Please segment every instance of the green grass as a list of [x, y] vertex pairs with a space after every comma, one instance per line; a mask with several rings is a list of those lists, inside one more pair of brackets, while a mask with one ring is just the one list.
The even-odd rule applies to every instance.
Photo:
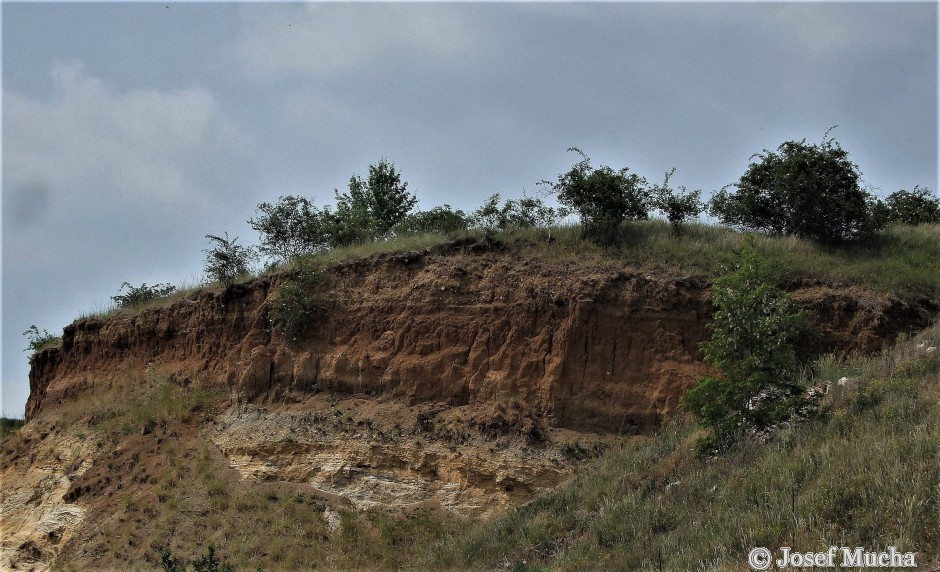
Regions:
[[522, 507], [440, 539], [423, 565], [429, 568], [484, 569], [503, 565], [518, 570], [747, 570], [747, 554], [751, 548], [791, 546], [803, 551], [826, 550], [830, 545], [919, 552], [919, 565], [940, 553], [940, 365], [937, 352], [927, 353], [926, 347], [940, 346], [940, 325], [880, 356], [841, 364], [832, 358], [817, 369], [829, 376], [853, 372], [855, 380], [843, 386], [833, 385], [819, 417], [783, 428], [768, 445], [745, 444], [723, 458], [698, 459], [692, 449], [698, 430], [690, 423], [674, 422], [641, 446], [608, 453], [569, 482]]
[[155, 298], [142, 303], [136, 304], [130, 307], [120, 307], [112, 301], [103, 307], [80, 315], [78, 319], [87, 318], [92, 318], [107, 319], [113, 316], [133, 316], [149, 308], [163, 307], [168, 306], [178, 301], [190, 298], [194, 294], [206, 288], [206, 284], [201, 284], [197, 282], [189, 282], [178, 286], [174, 292], [165, 297]]
[[128, 435], [135, 433], [152, 431], [155, 426], [190, 421], [194, 415], [225, 400], [229, 395], [225, 390], [203, 387], [199, 380], [184, 386], [174, 382], [172, 378], [151, 368], [141, 372], [129, 371], [125, 380], [93, 387], [59, 408], [56, 413], [58, 424], [78, 434], [95, 434], [115, 442]]
[[[766, 258], [778, 281], [815, 279], [848, 285], [864, 285], [878, 292], [907, 298], [940, 296], [940, 275], [934, 262], [940, 258], [940, 224], [913, 226], [897, 225], [886, 228], [867, 240], [843, 245], [825, 246], [809, 240], [782, 236], [757, 236], [757, 251]], [[730, 228], [700, 223], [685, 224], [681, 235], [676, 236], [668, 222], [660, 220], [624, 223], [618, 244], [602, 247], [582, 239], [580, 225], [564, 225], [546, 229], [517, 230], [493, 235], [515, 253], [553, 263], [571, 262], [619, 269], [626, 266], [677, 273], [715, 276], [742, 246], [744, 235]], [[459, 233], [403, 235], [390, 240], [356, 244], [302, 257], [298, 262], [302, 266], [325, 268], [378, 254], [424, 250], [461, 236], [484, 236], [480, 230]], [[118, 308], [114, 304], [82, 314], [79, 318], [94, 317], [105, 319], [117, 315], [134, 315], [148, 308], [166, 306], [190, 297], [200, 290], [219, 286], [194, 283], [180, 285], [172, 295], [129, 308]], [[261, 273], [241, 276], [236, 282], [244, 283], [266, 274], [291, 271], [297, 263], [271, 266]]]
[[[880, 292], [902, 296], [940, 296], [940, 276], [935, 261], [940, 259], [940, 225], [929, 225], [888, 227], [867, 240], [838, 246], [828, 246], [795, 237], [757, 235], [757, 250], [774, 271], [778, 280], [814, 279], [845, 284], [864, 285]], [[520, 246], [523, 254], [551, 261], [578, 261], [610, 266], [626, 265], [672, 272], [715, 276], [743, 245], [744, 235], [726, 227], [697, 223], [685, 225], [683, 234], [676, 236], [667, 222], [658, 220], [624, 223], [619, 244], [603, 248], [580, 239], [580, 227], [576, 225], [552, 229], [554, 243], [548, 244], [546, 230], [518, 233], [505, 239]]]
[[435, 233], [428, 234], [412, 234], [400, 236], [388, 241], [367, 242], [338, 248], [316, 255], [312, 258], [322, 266], [329, 266], [379, 254], [395, 252], [420, 251], [443, 243], [452, 238], [462, 235], [462, 233], [445, 234]]
[[[940, 224], [914, 226], [900, 225], [888, 227], [867, 240], [841, 245], [829, 246], [796, 237], [758, 235], [757, 250], [766, 259], [780, 281], [814, 279], [850, 285], [865, 285], [879, 292], [907, 297], [940, 295], [940, 275], [934, 262], [940, 258]], [[676, 236], [668, 222], [659, 220], [624, 223], [619, 242], [611, 247], [602, 247], [582, 239], [580, 225], [566, 225], [545, 229], [518, 230], [493, 235], [519, 255], [537, 258], [550, 262], [573, 262], [620, 268], [625, 265], [681, 273], [715, 276], [743, 245], [744, 235], [732, 229], [715, 225], [699, 223], [685, 224], [681, 235]], [[402, 236], [388, 241], [373, 242], [341, 248], [311, 258], [320, 266], [327, 266], [381, 253], [420, 250], [432, 247], [458, 235], [426, 234]], [[478, 230], [462, 234], [484, 236]]]

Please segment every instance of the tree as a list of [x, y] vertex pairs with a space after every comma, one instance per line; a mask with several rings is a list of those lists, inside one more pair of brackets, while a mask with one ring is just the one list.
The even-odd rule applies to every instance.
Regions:
[[796, 309], [786, 293], [778, 288], [769, 280], [767, 268], [756, 252], [753, 235], [748, 235], [735, 267], [714, 282], [712, 290], [714, 311], [711, 324], [712, 338], [700, 345], [706, 362], [722, 372], [719, 377], [705, 376], [683, 395], [682, 407], [696, 415], [712, 434], [698, 444], [702, 452], [722, 451], [746, 430], [765, 428], [789, 417], [804, 403], [801, 389], [796, 380], [799, 367], [794, 342], [805, 326], [803, 314]]
[[606, 165], [595, 169], [590, 164], [590, 158], [579, 149], [573, 147], [568, 149], [577, 153], [583, 158], [567, 172], [559, 176], [557, 182], [541, 181], [558, 195], [558, 201], [579, 213], [583, 227], [582, 235], [603, 244], [610, 244], [615, 241], [621, 225], [625, 220], [644, 220], [648, 218], [650, 195], [645, 179], [625, 168], [616, 171]]
[[411, 212], [417, 203], [417, 197], [407, 191], [408, 183], [401, 180], [401, 176], [392, 163], [383, 158], [378, 164], [369, 166], [369, 175], [365, 181], [356, 175], [351, 178], [348, 187], [350, 192], [341, 194], [336, 190], [336, 212], [333, 216], [333, 241], [335, 245], [345, 245], [358, 241], [384, 239], [388, 237], [395, 225]]
[[887, 218], [889, 222], [895, 222], [913, 225], [940, 222], [940, 200], [928, 189], [915, 186], [914, 191], [900, 190], [888, 196], [885, 205], [887, 209]]
[[215, 245], [203, 251], [206, 252], [205, 271], [212, 280], [218, 282], [227, 288], [233, 285], [238, 276], [248, 273], [254, 256], [251, 248], [237, 244], [238, 237], [230, 240], [226, 232], [224, 237], [206, 235]]
[[701, 190], [688, 192], [683, 185], [674, 190], [669, 187], [669, 180], [675, 171], [674, 167], [670, 172], [666, 174], [662, 185], [654, 186], [651, 191], [652, 197], [652, 206], [664, 214], [671, 225], [675, 235], [681, 234], [681, 226], [688, 218], [697, 217], [704, 207], [700, 201]]
[[307, 198], [298, 196], [283, 196], [274, 204], [265, 202], [258, 205], [259, 216], [248, 221], [252, 228], [260, 233], [259, 251], [264, 255], [287, 262], [302, 254], [311, 253], [328, 248], [331, 241], [330, 233], [331, 217], [328, 209], [320, 210]]
[[[856, 165], [849, 160], [848, 153], [833, 140], [824, 138], [823, 144], [807, 146], [805, 139], [799, 142], [787, 141], [780, 145], [777, 152], [768, 151], [752, 156], [761, 158], [759, 162], [752, 163], [738, 182], [717, 192], [711, 202], [711, 213], [724, 224], [772, 234], [790, 234], [829, 243], [844, 241], [863, 236], [874, 230], [869, 214], [872, 197], [859, 186], [860, 174]], [[734, 194], [727, 192], [732, 185], [738, 189]]]

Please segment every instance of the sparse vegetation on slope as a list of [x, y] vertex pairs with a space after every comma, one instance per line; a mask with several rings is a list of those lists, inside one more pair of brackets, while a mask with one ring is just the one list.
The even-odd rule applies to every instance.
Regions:
[[816, 383], [832, 382], [819, 417], [784, 428], [766, 445], [745, 442], [725, 456], [699, 460], [694, 452], [697, 428], [677, 420], [643, 445], [611, 452], [585, 469], [569, 483], [493, 520], [468, 525], [466, 529], [439, 541], [426, 568], [483, 569], [501, 566], [517, 570], [747, 570], [747, 553], [753, 548], [790, 546], [803, 551], [827, 550], [830, 545], [916, 552], [918, 565], [935, 564], [940, 548], [940, 396], [940, 352], [927, 350], [940, 344], [940, 327], [935, 327], [875, 358], [844, 361], [826, 359], [819, 366], [828, 377], [815, 379]]
[[[133, 286], [127, 282], [124, 282], [119, 290], [117, 295], [111, 297], [112, 301], [120, 308], [133, 308], [144, 305], [150, 302], [167, 298], [172, 295], [176, 288], [175, 286], [167, 284], [156, 284], [152, 286], [147, 286], [145, 282], [138, 287]], [[120, 292], [126, 288], [126, 293], [122, 294]]]
[[44, 329], [41, 332], [35, 324], [22, 333], [28, 340], [27, 348], [23, 351], [28, 351], [34, 354], [47, 348], [58, 346], [61, 342], [61, 336], [57, 336], [50, 333]]
[[[904, 297], [937, 297], [940, 293], [940, 274], [936, 270], [936, 260], [940, 259], [940, 224], [913, 226], [891, 226], [860, 242], [837, 245], [822, 245], [810, 240], [787, 236], [755, 235], [755, 249], [770, 269], [772, 279], [781, 284], [801, 280], [818, 280], [846, 285], [864, 285], [883, 293]], [[577, 225], [552, 229], [553, 242], [549, 243], [544, 232], [534, 231], [516, 236], [515, 241], [523, 255], [554, 261], [569, 259], [595, 261], [600, 265], [624, 265], [713, 277], [742, 249], [745, 235], [724, 227], [699, 223], [686, 224], [682, 235], [676, 237], [666, 221], [651, 220], [625, 223], [621, 228], [620, 240], [613, 247], [603, 248], [582, 240]]]
[[720, 376], [704, 376], [681, 397], [683, 407], [697, 416], [712, 433], [698, 442], [699, 452], [720, 452], [737, 440], [786, 420], [806, 405], [802, 388], [796, 379], [799, 366], [795, 343], [806, 327], [805, 317], [795, 306], [787, 294], [769, 282], [767, 269], [754, 250], [753, 236], [748, 238], [735, 266], [713, 282], [712, 301], [714, 309], [710, 326], [712, 337], [700, 344], [704, 360], [721, 372]]

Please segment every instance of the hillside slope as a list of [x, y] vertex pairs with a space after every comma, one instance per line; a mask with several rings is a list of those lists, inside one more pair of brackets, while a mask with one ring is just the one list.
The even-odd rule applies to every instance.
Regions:
[[723, 457], [700, 459], [694, 454], [695, 427], [683, 421], [672, 423], [644, 444], [613, 451], [581, 470], [577, 477], [520, 508], [439, 539], [424, 566], [430, 569], [491, 569], [500, 566], [514, 570], [748, 570], [748, 551], [758, 547], [768, 548], [776, 560], [785, 545], [798, 552], [826, 552], [832, 546], [876, 552], [914, 553], [917, 570], [932, 571], [940, 568], [940, 324], [869, 359], [822, 360], [814, 382], [831, 384], [818, 416], [780, 426], [767, 443], [746, 442]]
[[[418, 251], [383, 254], [323, 266], [314, 292], [320, 309], [300, 340], [285, 340], [271, 324], [271, 310], [279, 288], [297, 277], [288, 272], [267, 275], [225, 291], [207, 287], [172, 303], [104, 317], [83, 318], [65, 328], [61, 347], [43, 350], [32, 358], [28, 423], [0, 448], [1, 562], [15, 569], [43, 568], [54, 562], [79, 568], [152, 566], [164, 546], [191, 557], [209, 541], [243, 567], [397, 567], [411, 562], [440, 535], [463, 528], [459, 516], [486, 516], [525, 502], [567, 480], [588, 459], [609, 448], [644, 440], [675, 414], [680, 394], [707, 370], [696, 348], [707, 334], [710, 297], [708, 276], [578, 256], [534, 257], [495, 241], [468, 237]], [[862, 287], [802, 278], [788, 282], [793, 297], [810, 312], [817, 334], [802, 341], [806, 353], [871, 353], [933, 322], [940, 307], [930, 298], [903, 299]], [[265, 522], [265, 535], [244, 529], [243, 522]]]

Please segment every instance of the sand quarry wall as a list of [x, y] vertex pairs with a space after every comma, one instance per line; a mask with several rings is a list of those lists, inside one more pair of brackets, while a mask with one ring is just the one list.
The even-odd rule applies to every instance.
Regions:
[[[315, 295], [323, 308], [310, 322], [307, 335], [296, 341], [285, 340], [271, 327], [269, 315], [275, 291], [290, 277], [285, 274], [267, 276], [227, 289], [205, 289], [171, 304], [107, 318], [83, 318], [64, 328], [62, 347], [43, 351], [32, 358], [27, 416], [97, 385], [111, 383], [148, 367], [171, 373], [178, 382], [229, 388], [238, 399], [258, 402], [300, 400], [316, 392], [372, 395], [409, 402], [437, 401], [458, 405], [510, 399], [523, 400], [557, 426], [581, 430], [644, 432], [676, 411], [680, 394], [707, 371], [697, 345], [709, 335], [710, 291], [707, 278], [597, 266], [586, 262], [525, 259], [488, 243], [467, 239], [424, 251], [379, 255], [323, 270]], [[802, 342], [808, 352], [872, 352], [894, 341], [897, 335], [925, 327], [939, 314], [937, 301], [906, 302], [859, 288], [805, 282], [789, 285], [792, 295], [811, 314], [816, 334]]]

